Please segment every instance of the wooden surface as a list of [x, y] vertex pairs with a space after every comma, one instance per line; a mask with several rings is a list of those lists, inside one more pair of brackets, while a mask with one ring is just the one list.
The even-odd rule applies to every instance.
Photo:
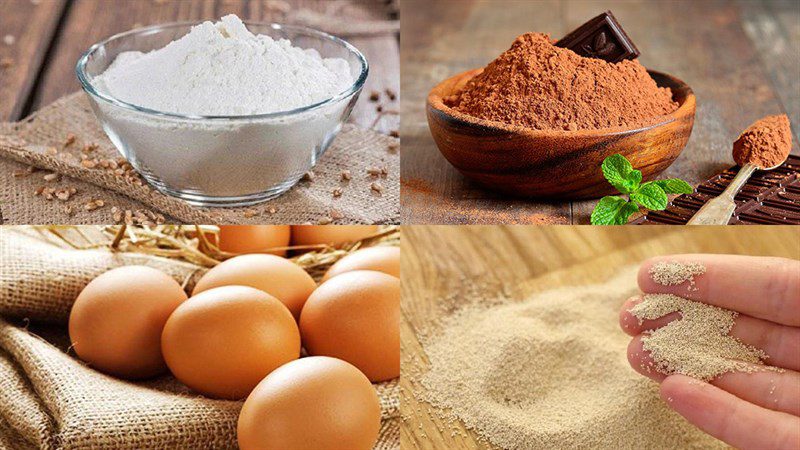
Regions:
[[694, 185], [732, 165], [731, 145], [740, 132], [756, 119], [769, 114], [787, 113], [793, 126], [794, 136], [793, 152], [798, 153], [800, 133], [800, 28], [800, 3], [795, 0], [690, 1], [609, 1], [599, 4], [590, 0], [505, 1], [501, 0], [402, 0], [401, 7], [402, 114], [403, 176], [402, 222], [408, 223], [586, 223], [596, 201], [568, 202], [542, 202], [514, 200], [491, 193], [466, 180], [439, 153], [429, 132], [424, 109], [427, 92], [440, 81], [459, 72], [484, 66], [509, 47], [517, 35], [530, 31], [546, 32], [558, 38], [605, 9], [611, 9], [641, 51], [640, 60], [646, 67], [676, 76], [689, 84], [697, 96], [698, 107], [693, 133], [683, 154], [662, 176], [682, 177]]
[[[420, 402], [409, 392], [420, 387], [409, 375], [425, 371], [427, 361], [417, 336], [420, 331], [428, 328], [464, 295], [503, 296], [519, 300], [535, 292], [563, 286], [601, 282], [618, 268], [638, 263], [652, 255], [695, 252], [782, 256], [800, 259], [800, 236], [796, 228], [768, 226], [734, 227], [625, 227], [504, 227], [462, 226], [458, 227], [406, 226], [403, 230], [401, 271], [403, 275], [402, 294], [401, 345], [403, 360], [401, 383], [403, 390], [401, 405], [403, 420], [401, 439], [403, 449], [459, 449], [490, 448], [459, 423], [449, 423], [441, 420], [427, 403]], [[477, 294], [470, 285], [478, 286]]]
[[[0, 122], [17, 120], [62, 96], [80, 89], [74, 73], [74, 67], [79, 57], [91, 45], [111, 35], [137, 27], [167, 22], [212, 20], [233, 12], [245, 19], [280, 22], [287, 16], [281, 5], [289, 5], [292, 9], [288, 16], [303, 9], [327, 15], [331, 23], [337, 20], [343, 29], [348, 22], [361, 20], [380, 21], [395, 20], [383, 0], [130, 0], [0, 0], [0, 40], [10, 34], [16, 40], [11, 46], [0, 41], [0, 58], [12, 58], [13, 66], [0, 70]], [[390, 101], [383, 95], [385, 114], [377, 113], [376, 104], [366, 100], [372, 90], [399, 92], [399, 41], [397, 33], [386, 32], [372, 35], [339, 33], [340, 37], [346, 39], [362, 51], [370, 62], [370, 73], [362, 97], [351, 117], [351, 121], [362, 127], [388, 133], [399, 128], [399, 115], [390, 113], [398, 109], [398, 100]]]

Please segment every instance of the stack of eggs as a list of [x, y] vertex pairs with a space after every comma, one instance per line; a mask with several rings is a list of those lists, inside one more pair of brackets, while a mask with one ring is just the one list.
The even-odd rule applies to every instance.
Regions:
[[[220, 229], [219, 247], [227, 252], [242, 253], [210, 269], [196, 284], [190, 298], [173, 278], [155, 269], [142, 266], [124, 266], [106, 272], [89, 283], [79, 295], [69, 317], [69, 334], [76, 354], [95, 369], [125, 379], [149, 378], [170, 371], [176, 378], [200, 394], [215, 398], [245, 401], [238, 422], [238, 441], [241, 449], [371, 449], [380, 429], [380, 404], [371, 382], [386, 381], [400, 376], [399, 316], [400, 312], [399, 247], [369, 247], [347, 255], [329, 269], [319, 286], [306, 271], [285, 257], [285, 251], [263, 252], [289, 245], [329, 244], [335, 246], [371, 235], [378, 227], [364, 226], [227, 226]], [[302, 347], [309, 356], [301, 357]]]

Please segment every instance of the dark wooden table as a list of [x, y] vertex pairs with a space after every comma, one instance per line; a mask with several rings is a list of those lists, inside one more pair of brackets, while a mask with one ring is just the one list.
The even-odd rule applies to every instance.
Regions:
[[[74, 74], [74, 68], [78, 58], [90, 45], [114, 34], [137, 27], [167, 22], [213, 20], [234, 12], [244, 19], [279, 22], [295, 17], [294, 13], [305, 10], [303, 17], [309, 18], [308, 11], [312, 11], [311, 18], [338, 15], [354, 21], [377, 21], [397, 20], [385, 0], [79, 0], [0, 0], [0, 59], [12, 65], [0, 69], [0, 122], [17, 120], [62, 96], [80, 89]], [[389, 89], [399, 93], [399, 35], [386, 25], [386, 32], [367, 35], [358, 27], [353, 27], [353, 33], [341, 32], [336, 33], [363, 51], [370, 62], [370, 74], [364, 89], [367, 97], [371, 91]], [[391, 112], [398, 110], [397, 101], [390, 101], [383, 95], [384, 113], [379, 113], [374, 103], [363, 101], [358, 103], [350, 120], [362, 127], [388, 133], [399, 128], [399, 115]], [[8, 44], [6, 36], [10, 36], [14, 43]]]
[[698, 106], [693, 133], [683, 154], [662, 176], [682, 178], [695, 185], [733, 164], [730, 154], [732, 142], [745, 127], [764, 115], [786, 113], [793, 125], [794, 137], [793, 152], [797, 154], [800, 125], [800, 3], [795, 0], [763, 1], [596, 1], [411, 0], [403, 0], [401, 4], [402, 118], [402, 223], [586, 223], [596, 201], [552, 203], [504, 198], [487, 191], [466, 180], [439, 153], [429, 133], [424, 110], [427, 92], [441, 80], [462, 71], [483, 66], [509, 47], [517, 35], [530, 31], [546, 32], [558, 38], [607, 8], [612, 10], [641, 51], [640, 61], [647, 67], [672, 74], [686, 81], [698, 96]]

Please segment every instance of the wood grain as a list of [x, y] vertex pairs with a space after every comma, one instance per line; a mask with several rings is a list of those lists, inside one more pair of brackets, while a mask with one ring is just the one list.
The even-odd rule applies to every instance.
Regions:
[[[770, 226], [677, 228], [671, 227], [566, 227], [404, 226], [401, 269], [403, 274], [402, 295], [401, 343], [403, 358], [401, 382], [403, 390], [401, 408], [404, 419], [401, 435], [402, 449], [462, 449], [491, 448], [460, 424], [441, 420], [428, 403], [419, 401], [411, 392], [421, 388], [413, 376], [427, 369], [427, 360], [417, 336], [424, 331], [429, 331], [437, 319], [448, 313], [450, 303], [458, 303], [459, 295], [484, 295], [491, 299], [499, 296], [519, 300], [542, 290], [571, 285], [601, 282], [618, 268], [639, 263], [649, 256], [679, 253], [725, 253], [800, 258], [800, 236], [795, 228]], [[479, 286], [480, 292], [474, 292], [469, 285]]]
[[[22, 115], [29, 97], [35, 85], [41, 68], [63, 11], [66, 5], [66, 0], [47, 0], [37, 5], [27, 0], [0, 0], [0, 40], [0, 59], [7, 59], [11, 65], [7, 67], [0, 67], [0, 121], [9, 121], [19, 119]], [[4, 42], [8, 35], [12, 43]]]
[[[491, 220], [498, 222], [555, 222], [586, 223], [596, 201], [562, 202], [516, 201], [489, 193], [463, 177], [438, 153], [425, 121], [424, 104], [426, 94], [438, 82], [459, 72], [483, 66], [507, 48], [517, 35], [529, 31], [547, 32], [559, 37], [594, 16], [602, 9], [611, 9], [642, 52], [640, 60], [646, 67], [674, 75], [688, 83], [697, 96], [698, 107], [695, 126], [685, 151], [662, 176], [683, 178], [692, 184], [697, 184], [733, 164], [730, 154], [732, 142], [740, 132], [755, 120], [765, 115], [788, 112], [798, 135], [798, 90], [800, 7], [797, 2], [783, 1], [772, 2], [692, 1], [609, 1], [600, 6], [593, 0], [567, 0], [560, 2], [471, 1], [461, 2], [447, 1], [405, 0], [402, 4], [402, 36], [401, 51], [402, 68], [403, 202], [402, 219], [404, 223], [482, 223]], [[766, 27], [771, 31], [769, 37], [757, 31]], [[760, 16], [750, 16], [751, 9], [759, 12]], [[800, 148], [795, 142], [793, 152], [797, 154]]]
[[739, 0], [737, 4], [741, 10], [742, 28], [759, 53], [759, 60], [772, 84], [774, 90], [791, 122], [795, 124], [795, 140], [800, 139], [800, 127], [796, 125], [800, 122], [800, 79], [797, 75], [800, 71], [800, 2], [789, 0], [767, 1], [749, 1]]

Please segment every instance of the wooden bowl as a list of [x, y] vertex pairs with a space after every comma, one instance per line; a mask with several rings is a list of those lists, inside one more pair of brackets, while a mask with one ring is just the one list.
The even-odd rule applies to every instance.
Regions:
[[614, 193], [614, 189], [604, 178], [601, 171], [601, 163], [607, 156], [617, 153], [624, 155], [632, 164], [634, 168], [642, 171], [644, 179], [652, 179], [662, 172], [678, 157], [688, 141], [693, 125], [696, 106], [695, 96], [689, 86], [675, 77], [654, 71], [647, 71], [659, 86], [671, 88], [674, 100], [679, 104], [679, 108], [656, 123], [637, 129], [614, 128], [576, 131], [536, 130], [475, 118], [455, 111], [444, 104], [443, 99], [458, 91], [473, 77], [479, 74], [483, 68], [459, 74], [442, 82], [431, 91], [427, 100], [427, 114], [430, 130], [439, 149], [448, 161], [465, 176], [489, 189], [514, 196], [557, 199], [588, 199]]

